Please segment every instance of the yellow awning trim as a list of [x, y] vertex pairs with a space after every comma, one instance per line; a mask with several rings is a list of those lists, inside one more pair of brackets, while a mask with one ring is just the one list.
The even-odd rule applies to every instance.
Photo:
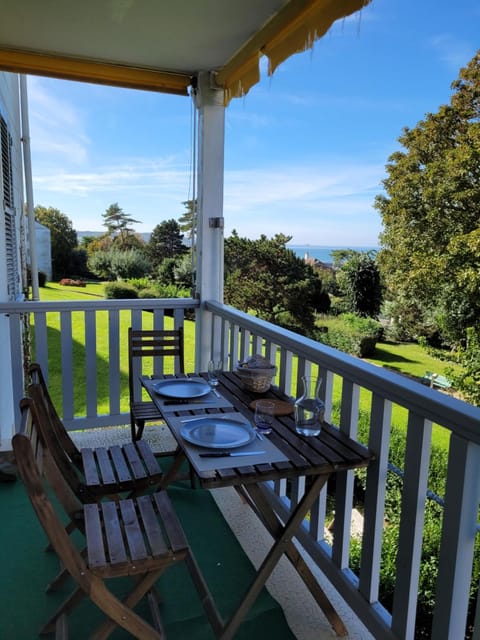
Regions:
[[188, 88], [192, 79], [186, 75], [110, 63], [106, 63], [90, 60], [82, 60], [53, 55], [47, 55], [34, 52], [17, 51], [8, 49], [0, 49], [0, 69], [5, 71], [37, 75], [123, 87], [183, 95], [188, 95]]
[[269, 75], [271, 75], [280, 64], [293, 54], [305, 51], [312, 48], [315, 42], [327, 32], [334, 22], [356, 12], [364, 7], [371, 0], [344, 0], [340, 2], [336, 0], [316, 0], [308, 9], [285, 29], [283, 33], [280, 32], [266, 44], [261, 52], [269, 58]]
[[266, 55], [269, 59], [269, 76], [286, 59], [295, 53], [301, 52], [313, 47], [315, 41], [324, 35], [335, 21], [350, 15], [369, 4], [372, 0], [292, 0], [278, 13], [238, 51], [216, 75], [217, 83], [224, 88], [226, 106], [233, 97], [243, 97], [259, 79], [259, 55]]

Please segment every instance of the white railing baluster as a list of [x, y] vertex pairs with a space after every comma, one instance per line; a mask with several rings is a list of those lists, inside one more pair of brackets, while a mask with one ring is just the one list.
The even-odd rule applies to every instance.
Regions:
[[[335, 520], [334, 541], [332, 555], [334, 561], [341, 570], [349, 565], [350, 534], [353, 502], [354, 471], [345, 471], [336, 474], [335, 479], [336, 492], [335, 501]], [[340, 425], [340, 430], [353, 439], [356, 438], [358, 421], [359, 399], [359, 387], [348, 380], [343, 380]]]
[[411, 412], [408, 418], [400, 527], [399, 531], [396, 576], [392, 617], [392, 630], [402, 638], [413, 638], [415, 622], [422, 541], [430, 452], [432, 424], [421, 416]]
[[75, 412], [74, 401], [74, 386], [75, 382], [73, 374], [73, 342], [72, 313], [67, 311], [60, 312], [60, 343], [61, 359], [62, 381], [62, 399], [63, 417], [66, 424], [70, 424], [74, 419]]
[[370, 603], [378, 600], [381, 555], [384, 524], [384, 512], [389, 450], [392, 404], [375, 393], [372, 398], [372, 406], [370, 420], [370, 429], [368, 446], [376, 458], [371, 462], [366, 472], [366, 491], [364, 503], [364, 522], [359, 590]]
[[34, 352], [36, 361], [41, 364], [43, 370], [47, 372], [46, 376], [48, 380], [48, 345], [49, 343], [47, 329], [47, 315], [45, 311], [40, 311], [34, 314], [34, 328], [32, 327], [35, 337], [35, 347]]
[[96, 312], [92, 310], [85, 311], [85, 363], [86, 385], [86, 396], [87, 418], [95, 418], [97, 414], [97, 390], [96, 392], [98, 370], [97, 372], [97, 349]]
[[432, 632], [432, 640], [454, 640], [464, 637], [465, 631], [475, 538], [477, 534], [478, 512], [480, 497], [480, 446], [452, 434], [450, 444], [447, 481], [437, 585], [434, 622]]
[[108, 355], [109, 383], [109, 407], [111, 415], [120, 415], [120, 394], [121, 390], [120, 379], [120, 315], [118, 310], [113, 309], [108, 311], [108, 328], [109, 326]]

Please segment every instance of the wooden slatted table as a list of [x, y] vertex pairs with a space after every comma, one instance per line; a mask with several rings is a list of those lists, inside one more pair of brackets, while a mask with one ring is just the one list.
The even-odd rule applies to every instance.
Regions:
[[[361, 444], [353, 440], [331, 425], [324, 422], [320, 436], [306, 437], [296, 433], [293, 415], [275, 416], [272, 433], [268, 437], [282, 455], [280, 460], [256, 464], [255, 457], [251, 455], [247, 465], [226, 467], [224, 459], [208, 459], [211, 464], [208, 469], [196, 470], [196, 476], [201, 487], [211, 489], [230, 486], [235, 488], [246, 500], [274, 538], [274, 543], [257, 572], [256, 578], [245, 594], [236, 611], [226, 623], [220, 636], [224, 640], [231, 639], [281, 557], [284, 553], [295, 567], [326, 616], [338, 636], [347, 634], [345, 626], [292, 541], [305, 518], [331, 475], [337, 472], [366, 467], [373, 458], [372, 454]], [[272, 507], [261, 487], [263, 482], [298, 478], [307, 476], [305, 494], [293, 510], [288, 520], [284, 522]], [[178, 417], [184, 419], [232, 412], [232, 408], [196, 409], [190, 405], [188, 410], [169, 412], [162, 410], [163, 417], [178, 442], [177, 454], [171, 467], [165, 475], [163, 486], [168, 486], [186, 459], [194, 466], [193, 451], [178, 433]], [[273, 387], [265, 394], [255, 394], [244, 389], [240, 379], [234, 372], [224, 372], [221, 377], [218, 392], [231, 403], [233, 409], [253, 423], [253, 412], [249, 405], [260, 397], [288, 400], [279, 390]], [[161, 408], [158, 397], [144, 379], [144, 384], [154, 401]], [[228, 458], [228, 464], [234, 465], [236, 458]], [[215, 460], [223, 460], [223, 465], [218, 464]]]

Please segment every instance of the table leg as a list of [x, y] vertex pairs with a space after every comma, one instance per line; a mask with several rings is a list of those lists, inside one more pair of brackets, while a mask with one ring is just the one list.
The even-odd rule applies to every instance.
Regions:
[[185, 454], [181, 448], [177, 446], [173, 462], [163, 476], [162, 481], [160, 485], [160, 489], [164, 489], [168, 488], [168, 486], [175, 478], [179, 469], [186, 458]]
[[[220, 636], [221, 640], [231, 640], [241, 623], [243, 619], [264, 586], [266, 581], [271, 574], [282, 555], [287, 552], [292, 545], [291, 541], [329, 476], [316, 476], [310, 488], [304, 495], [284, 526], [276, 527], [275, 541], [258, 570], [255, 578], [245, 594], [237, 609], [226, 624]], [[254, 503], [260, 490], [256, 484], [244, 486]], [[266, 512], [271, 511], [271, 507], [267, 505]]]
[[[288, 558], [295, 568], [316, 601], [322, 610], [337, 636], [345, 636], [348, 632], [343, 622], [298, 550], [292, 541], [285, 552]], [[264, 494], [258, 485], [251, 485], [242, 487], [242, 492], [257, 515], [272, 536], [276, 539], [282, 534], [283, 525], [266, 499]], [[325, 476], [325, 483], [327, 479]]]

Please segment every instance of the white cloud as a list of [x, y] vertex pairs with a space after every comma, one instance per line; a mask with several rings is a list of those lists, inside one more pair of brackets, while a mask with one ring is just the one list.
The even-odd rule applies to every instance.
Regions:
[[59, 158], [77, 164], [83, 163], [87, 158], [90, 141], [85, 131], [85, 126], [83, 116], [75, 107], [71, 101], [62, 100], [49, 90], [42, 79], [35, 77], [28, 77], [29, 122], [30, 126], [32, 152], [47, 156]]
[[227, 236], [235, 228], [241, 236], [258, 237], [261, 233], [271, 236], [279, 232], [293, 236], [294, 242], [308, 244], [354, 243], [358, 245], [375, 245], [380, 228], [380, 217], [372, 207], [375, 195], [381, 192], [380, 182], [383, 176], [384, 166], [359, 164], [338, 160], [300, 167], [277, 167], [266, 170], [228, 171], [225, 176], [225, 198], [224, 211]]
[[454, 70], [456, 73], [470, 61], [476, 51], [469, 42], [460, 40], [448, 34], [440, 34], [430, 40], [430, 45], [437, 53], [441, 61], [450, 69]]

